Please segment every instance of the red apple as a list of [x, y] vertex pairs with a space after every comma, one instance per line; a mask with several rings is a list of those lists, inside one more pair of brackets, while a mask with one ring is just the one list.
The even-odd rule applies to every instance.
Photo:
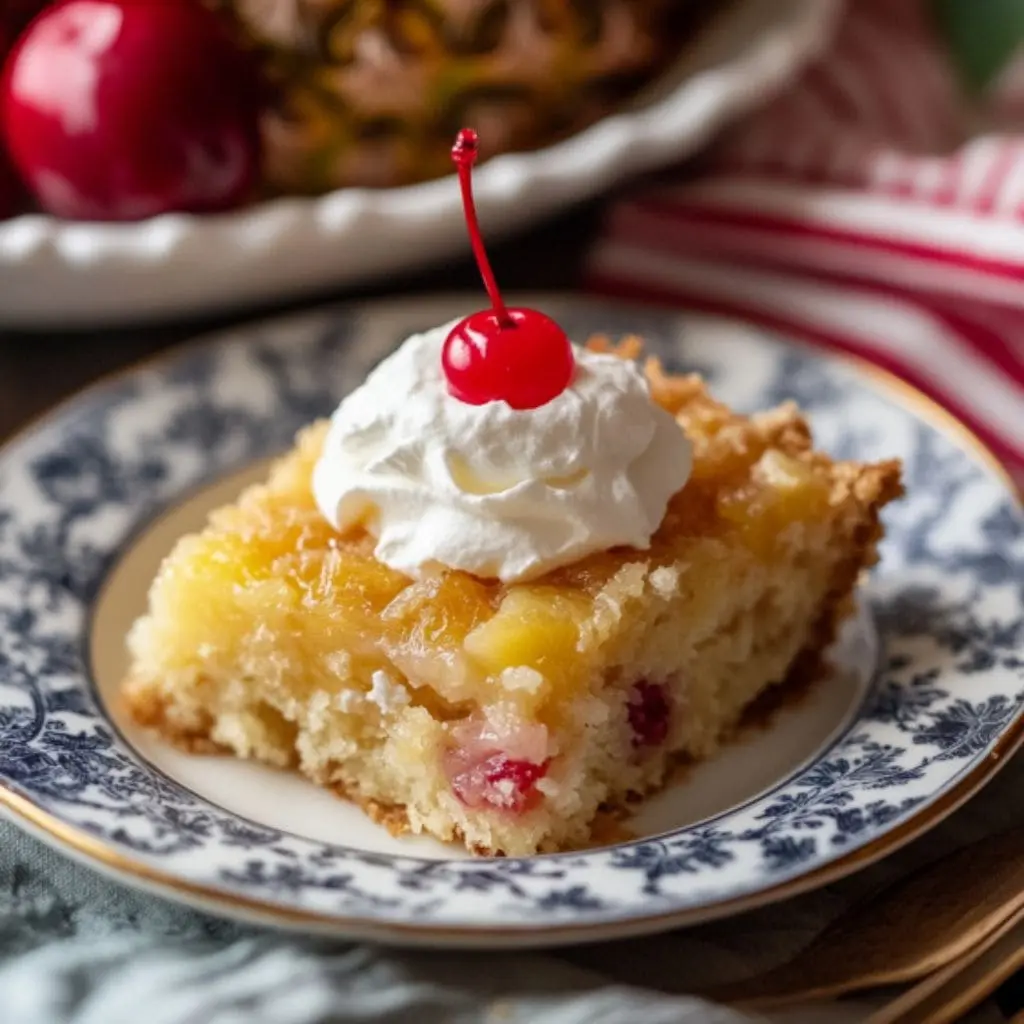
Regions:
[[76, 219], [135, 220], [171, 211], [205, 212], [232, 208], [250, 196], [259, 170], [259, 85], [252, 66], [233, 43], [218, 17], [193, 0], [64, 0], [43, 12], [18, 40], [6, 64], [0, 90], [0, 112], [11, 159], [43, 209], [55, 215]]

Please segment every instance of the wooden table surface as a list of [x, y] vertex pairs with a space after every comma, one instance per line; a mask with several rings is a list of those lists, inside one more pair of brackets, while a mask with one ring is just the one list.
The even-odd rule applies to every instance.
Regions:
[[[202, 333], [261, 316], [338, 300], [471, 290], [479, 292], [482, 306], [487, 302], [475, 267], [470, 260], [461, 260], [428, 272], [375, 284], [354, 292], [325, 294], [297, 303], [231, 315], [113, 330], [7, 331], [0, 328], [0, 440], [29, 420], [93, 380]], [[578, 286], [582, 257], [598, 225], [601, 211], [595, 204], [573, 210], [541, 228], [491, 248], [492, 264], [504, 290], [567, 290]]]

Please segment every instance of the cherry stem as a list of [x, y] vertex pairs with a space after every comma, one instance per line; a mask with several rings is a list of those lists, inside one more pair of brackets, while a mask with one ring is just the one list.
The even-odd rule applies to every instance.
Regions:
[[469, 237], [484, 285], [499, 323], [504, 327], [514, 327], [515, 323], [509, 314], [500, 293], [483, 243], [472, 191], [472, 168], [478, 156], [479, 146], [477, 133], [471, 129], [463, 129], [458, 134], [452, 149], [452, 157], [457, 167]]

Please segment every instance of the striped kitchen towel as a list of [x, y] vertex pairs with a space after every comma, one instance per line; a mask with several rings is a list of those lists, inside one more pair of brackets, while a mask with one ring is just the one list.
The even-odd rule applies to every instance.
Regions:
[[[1017, 11], [1024, 30], [1024, 5], [971, 0], [855, 0], [849, 3], [830, 49], [785, 93], [723, 139], [712, 156], [710, 173], [698, 180], [682, 175], [614, 205], [588, 264], [588, 286], [603, 293], [671, 302], [745, 318], [871, 360], [930, 394], [971, 426], [1024, 487], [1024, 59], [1011, 57], [981, 91], [965, 84], [985, 8]], [[950, 43], [957, 3], [970, 18], [959, 65]], [[1005, 45], [996, 25], [988, 33]]]

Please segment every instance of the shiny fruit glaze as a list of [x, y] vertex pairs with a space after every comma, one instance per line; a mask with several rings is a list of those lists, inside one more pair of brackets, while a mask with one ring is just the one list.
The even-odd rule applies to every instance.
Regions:
[[770, 559], [786, 536], [785, 530], [794, 522], [815, 523], [828, 513], [829, 489], [827, 481], [808, 464], [778, 451], [768, 450], [751, 468], [748, 479], [737, 487], [720, 489], [716, 499], [716, 507], [719, 518], [735, 527], [751, 551], [761, 559]]
[[218, 17], [193, 0], [64, 0], [42, 12], [19, 39], [6, 63], [0, 98], [0, 110], [11, 159], [42, 208], [53, 214], [73, 219], [134, 220], [172, 211], [205, 212], [233, 208], [251, 195], [259, 169], [259, 86], [255, 70], [230, 39]]
[[563, 392], [571, 382], [575, 364], [571, 345], [564, 331], [552, 319], [537, 311], [524, 308], [507, 308], [503, 301], [483, 244], [472, 193], [472, 168], [478, 154], [478, 140], [475, 131], [464, 129], [459, 133], [452, 151], [458, 171], [470, 241], [493, 308], [464, 318], [450, 333], [442, 350], [442, 365], [451, 395], [466, 404], [480, 405], [493, 401], [505, 401], [512, 409], [523, 410], [540, 407]]

